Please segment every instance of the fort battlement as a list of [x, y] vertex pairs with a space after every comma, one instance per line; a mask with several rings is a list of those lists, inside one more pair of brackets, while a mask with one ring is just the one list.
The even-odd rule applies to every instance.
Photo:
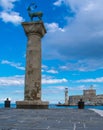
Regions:
[[89, 89], [87, 90], [83, 90], [83, 95], [77, 95], [69, 96], [69, 104], [71, 105], [75, 105], [73, 106], [77, 105], [79, 100], [82, 99], [83, 99], [83, 100], [85, 103], [85, 105], [103, 105], [103, 95], [96, 95], [96, 90], [94, 89]]

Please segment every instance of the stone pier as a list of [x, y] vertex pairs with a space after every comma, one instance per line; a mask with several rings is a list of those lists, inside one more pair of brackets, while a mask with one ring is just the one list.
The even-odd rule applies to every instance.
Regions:
[[[30, 109], [24, 110], [12, 109], [8, 108], [8, 109], [1, 108], [0, 111], [0, 130], [103, 130], [103, 117], [102, 117], [98, 114], [91, 110], [79, 109], [68, 109], [70, 108], [49, 109], [37, 110], [39, 109], [34, 110]], [[101, 111], [103, 112], [102, 109]], [[96, 111], [98, 111], [97, 109]]]
[[16, 102], [17, 106], [17, 108], [30, 108], [39, 109], [48, 108], [48, 102], [45, 102], [41, 101], [41, 38], [45, 35], [46, 31], [46, 30], [42, 21], [37, 21], [39, 22], [23, 22], [22, 25], [26, 34], [26, 35], [28, 39], [27, 47], [26, 58], [26, 67], [25, 82], [24, 99], [24, 101], [18, 101]]

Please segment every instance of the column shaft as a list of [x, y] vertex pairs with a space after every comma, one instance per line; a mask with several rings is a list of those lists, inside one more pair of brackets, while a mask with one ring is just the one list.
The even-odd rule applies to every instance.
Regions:
[[41, 100], [41, 40], [40, 36], [39, 36], [35, 34], [30, 34], [28, 37], [27, 51], [26, 56], [26, 68], [25, 83], [25, 95], [24, 93], [25, 97], [24, 97], [25, 99], [26, 100]]

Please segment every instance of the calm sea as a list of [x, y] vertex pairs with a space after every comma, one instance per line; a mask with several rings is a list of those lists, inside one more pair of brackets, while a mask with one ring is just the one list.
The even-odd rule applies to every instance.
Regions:
[[[53, 104], [51, 104], [50, 103], [49, 108], [58, 108], [56, 109], [65, 108], [77, 109], [79, 107], [77, 106], [57, 106]], [[90, 109], [88, 108], [96, 109], [103, 110], [103, 106], [85, 106], [85, 109]], [[4, 108], [4, 103], [0, 103], [0, 108]], [[11, 104], [11, 108], [16, 108], [16, 104]]]

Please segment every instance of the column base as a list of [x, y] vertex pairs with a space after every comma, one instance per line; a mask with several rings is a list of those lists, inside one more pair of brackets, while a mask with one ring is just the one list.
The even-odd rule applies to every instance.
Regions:
[[23, 109], [48, 109], [49, 103], [50, 102], [45, 101], [41, 102], [43, 101], [30, 101], [24, 100], [26, 101], [16, 101], [16, 108]]

